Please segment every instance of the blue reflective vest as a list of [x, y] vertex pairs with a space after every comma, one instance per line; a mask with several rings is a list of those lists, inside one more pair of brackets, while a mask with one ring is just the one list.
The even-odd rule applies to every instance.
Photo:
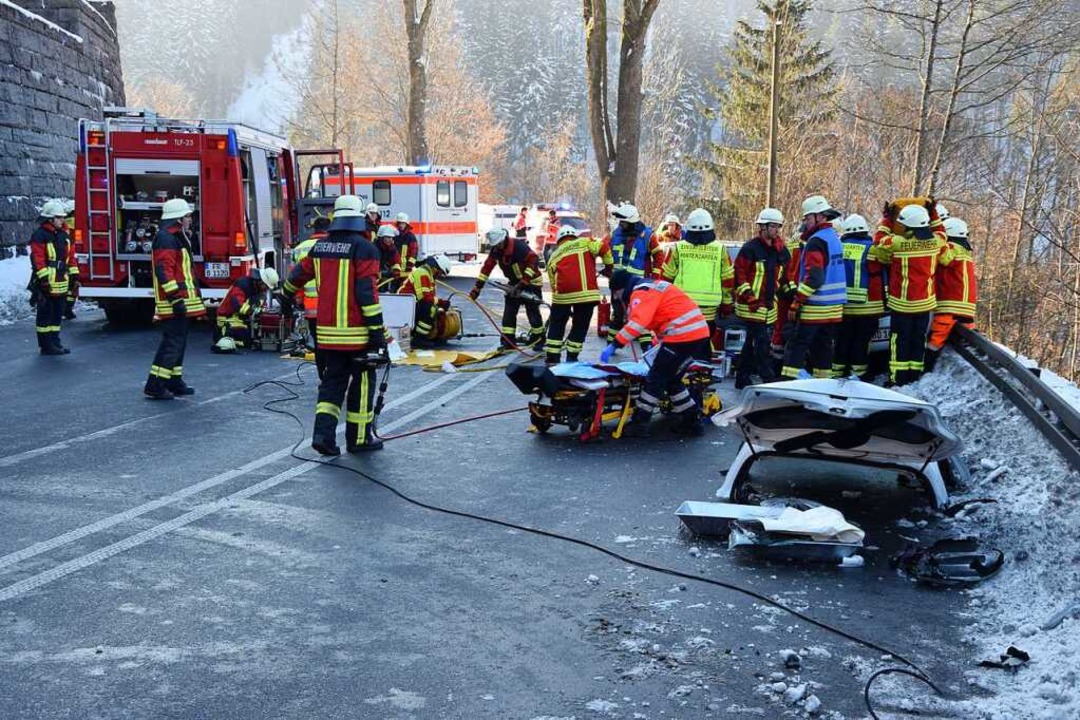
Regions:
[[869, 258], [869, 250], [874, 243], [871, 237], [847, 237], [842, 240], [847, 287], [847, 303], [867, 303], [870, 275], [868, 264]]
[[638, 276], [643, 276], [649, 256], [649, 244], [653, 230], [647, 226], [643, 226], [632, 243], [628, 243], [621, 227], [616, 227], [611, 237], [610, 247], [614, 260], [614, 269], [624, 269]]
[[[815, 238], [824, 242], [828, 249], [828, 258], [825, 268], [825, 278], [823, 284], [807, 299], [807, 304], [814, 305], [842, 305], [846, 303], [847, 297], [847, 275], [845, 267], [843, 246], [833, 227], [827, 226], [816, 231], [807, 242]], [[806, 255], [805, 250], [800, 256], [799, 278], [803, 277], [805, 272], [805, 259]]]

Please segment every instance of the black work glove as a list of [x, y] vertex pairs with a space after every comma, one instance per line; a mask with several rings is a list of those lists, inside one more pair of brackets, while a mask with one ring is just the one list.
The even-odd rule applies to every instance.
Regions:
[[172, 306], [175, 317], [186, 317], [187, 311], [185, 301], [182, 299], [177, 299], [172, 302]]
[[476, 300], [479, 296], [483, 287], [482, 283], [477, 282], [474, 287], [469, 293], [470, 300]]
[[381, 328], [369, 330], [367, 349], [370, 352], [378, 352], [386, 347], [386, 340], [385, 331]]
[[278, 295], [277, 297], [281, 310], [282, 316], [292, 316], [294, 312], [294, 304], [293, 299], [285, 295]]

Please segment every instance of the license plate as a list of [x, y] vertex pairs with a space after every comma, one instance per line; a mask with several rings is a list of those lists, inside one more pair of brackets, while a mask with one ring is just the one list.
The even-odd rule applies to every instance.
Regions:
[[872, 342], [877, 342], [888, 341], [889, 339], [890, 332], [889, 328], [878, 328], [875, 332], [872, 338]]
[[230, 276], [230, 267], [229, 263], [215, 262], [207, 262], [204, 266], [204, 274], [207, 279], [228, 279]]

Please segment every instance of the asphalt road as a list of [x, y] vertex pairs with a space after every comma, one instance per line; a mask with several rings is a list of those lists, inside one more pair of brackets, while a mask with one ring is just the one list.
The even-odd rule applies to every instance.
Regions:
[[[309, 428], [314, 405], [314, 371], [301, 367], [297, 400], [282, 404], [304, 423], [264, 410], [264, 401], [289, 396], [283, 387], [245, 388], [264, 379], [295, 379], [296, 362], [260, 352], [224, 357], [209, 354], [209, 327], [194, 331], [184, 367], [195, 397], [161, 404], [140, 394], [159, 335], [154, 329], [118, 331], [88, 309], [63, 330], [70, 357], [38, 357], [30, 323], [0, 328], [4, 442], [0, 460], [0, 718], [781, 718], [794, 711], [761, 686], [779, 671], [792, 686], [807, 682], [823, 704], [822, 717], [863, 718], [860, 677], [882, 656], [732, 591], [635, 568], [587, 548], [417, 507], [350, 471], [295, 460], [288, 451]], [[703, 438], [683, 442], [662, 432], [650, 440], [582, 445], [558, 427], [545, 437], [527, 433], [527, 414], [517, 413], [391, 441], [382, 453], [338, 460], [425, 502], [571, 535], [649, 562], [747, 587], [912, 658], [957, 692], [965, 651], [957, 630], [960, 596], [917, 588], [888, 568], [888, 556], [919, 530], [898, 528], [897, 520], [928, 518], [926, 496], [887, 477], [774, 463], [757, 472], [754, 484], [767, 493], [814, 498], [839, 508], [868, 531], [865, 568], [850, 569], [739, 561], [722, 544], [687, 537], [672, 513], [683, 499], [711, 499], [739, 443], [732, 432], [711, 427]], [[380, 428], [388, 435], [471, 415], [521, 406], [527, 401], [499, 372], [440, 374], [395, 367]], [[805, 649], [801, 671], [785, 670], [778, 652]], [[485, 332], [476, 310], [468, 309], [466, 331]], [[482, 298], [494, 306], [499, 296], [491, 289]], [[467, 348], [494, 344], [477, 338]]]

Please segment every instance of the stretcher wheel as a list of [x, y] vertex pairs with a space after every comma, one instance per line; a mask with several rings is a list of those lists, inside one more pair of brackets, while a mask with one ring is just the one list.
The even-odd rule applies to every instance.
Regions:
[[538, 433], [545, 434], [550, 430], [552, 423], [550, 418], [541, 417], [534, 413], [530, 413], [530, 421]]

